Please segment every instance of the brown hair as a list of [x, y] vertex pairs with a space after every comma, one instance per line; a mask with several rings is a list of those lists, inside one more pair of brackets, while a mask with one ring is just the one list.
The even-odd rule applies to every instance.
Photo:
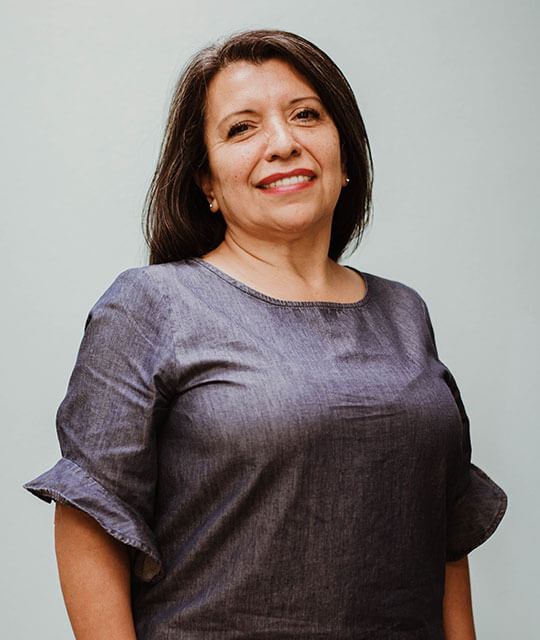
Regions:
[[357, 247], [370, 215], [373, 168], [369, 144], [363, 121], [351, 87], [335, 63], [320, 49], [302, 37], [288, 32], [272, 30], [256, 30], [239, 33], [219, 43], [206, 47], [194, 56], [181, 74], [173, 97], [157, 167], [145, 201], [144, 232], [150, 251], [150, 263], [154, 264], [201, 256], [218, 246], [224, 238], [226, 226], [221, 213], [212, 213], [202, 192], [195, 182], [195, 175], [208, 169], [207, 153], [204, 140], [206, 93], [210, 81], [222, 69], [233, 62], [246, 61], [258, 64], [270, 59], [281, 59], [289, 63], [313, 86], [338, 129], [350, 184], [342, 190], [334, 212], [328, 256], [336, 261], [349, 245], [352, 250]]

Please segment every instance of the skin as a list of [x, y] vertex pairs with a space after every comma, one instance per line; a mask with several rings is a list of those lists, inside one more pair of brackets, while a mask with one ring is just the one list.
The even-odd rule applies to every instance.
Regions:
[[106, 533], [94, 519], [77, 509], [58, 503], [55, 512], [55, 545], [60, 581], [66, 607], [76, 640], [136, 640], [131, 607], [130, 584], [130, 566], [126, 547]]
[[[342, 188], [346, 187], [347, 176], [337, 128], [311, 85], [288, 64], [280, 60], [270, 60], [257, 65], [242, 61], [229, 65], [214, 77], [208, 88], [205, 135], [210, 171], [199, 177], [199, 183], [214, 211], [220, 210], [227, 224], [224, 240], [217, 248], [205, 255], [204, 259], [265, 294], [282, 299], [351, 302], [361, 299], [365, 292], [364, 282], [358, 274], [337, 264], [328, 257], [333, 212]], [[258, 188], [261, 180], [275, 173], [284, 173], [301, 168], [312, 171], [314, 176], [308, 188], [275, 193]]]
[[446, 640], [477, 640], [474, 627], [468, 557], [466, 556], [458, 561], [446, 563], [445, 592], [443, 603], [443, 624]]
[[[290, 66], [279, 60], [271, 60], [259, 65], [242, 62], [231, 64], [215, 76], [208, 89], [205, 135], [209, 158], [209, 173], [196, 177], [214, 211], [220, 210], [227, 224], [224, 241], [203, 258], [239, 280], [270, 296], [286, 300], [320, 300], [352, 303], [365, 295], [365, 283], [357, 273], [338, 265], [328, 257], [332, 216], [341, 189], [346, 187], [346, 166], [341, 154], [339, 136], [335, 125], [310, 84]], [[76, 640], [136, 640], [131, 609], [129, 559], [126, 547], [112, 538], [89, 516], [76, 509], [58, 503], [55, 518], [55, 542], [61, 586]], [[443, 616], [446, 640], [475, 640], [467, 557], [447, 564]], [[275, 173], [285, 173], [298, 168], [306, 169], [313, 177], [308, 186], [263, 190], [258, 187], [263, 179]]]

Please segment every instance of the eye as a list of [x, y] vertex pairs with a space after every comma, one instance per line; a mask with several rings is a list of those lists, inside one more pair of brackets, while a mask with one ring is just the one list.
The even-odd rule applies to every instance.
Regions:
[[320, 113], [316, 109], [310, 108], [305, 108], [295, 114], [295, 117], [301, 120], [318, 120], [320, 117]]
[[248, 123], [244, 122], [240, 122], [235, 124], [231, 126], [228, 132], [227, 137], [230, 138], [234, 136], [247, 130], [248, 128]]

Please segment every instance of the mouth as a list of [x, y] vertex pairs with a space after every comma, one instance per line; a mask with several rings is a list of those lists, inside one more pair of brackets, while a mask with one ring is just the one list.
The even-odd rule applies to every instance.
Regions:
[[263, 190], [270, 189], [274, 189], [282, 187], [293, 187], [297, 185], [306, 185], [314, 180], [316, 177], [313, 171], [305, 169], [297, 169], [290, 172], [275, 174], [268, 176], [259, 182], [256, 187]]

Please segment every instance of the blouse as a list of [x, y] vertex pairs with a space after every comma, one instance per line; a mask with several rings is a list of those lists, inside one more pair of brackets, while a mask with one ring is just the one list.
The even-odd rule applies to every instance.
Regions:
[[508, 503], [504, 491], [471, 461], [469, 422], [453, 375], [439, 360], [426, 304], [415, 290], [401, 283], [360, 271], [368, 291], [357, 303], [278, 300], [255, 290], [199, 258], [125, 270], [91, 309], [67, 392], [56, 417], [62, 457], [54, 467], [24, 486], [36, 496], [76, 507], [93, 517], [110, 535], [129, 546], [132, 562], [132, 607], [138, 640], [212, 639], [444, 640], [442, 621], [445, 562], [461, 559], [495, 532]]

